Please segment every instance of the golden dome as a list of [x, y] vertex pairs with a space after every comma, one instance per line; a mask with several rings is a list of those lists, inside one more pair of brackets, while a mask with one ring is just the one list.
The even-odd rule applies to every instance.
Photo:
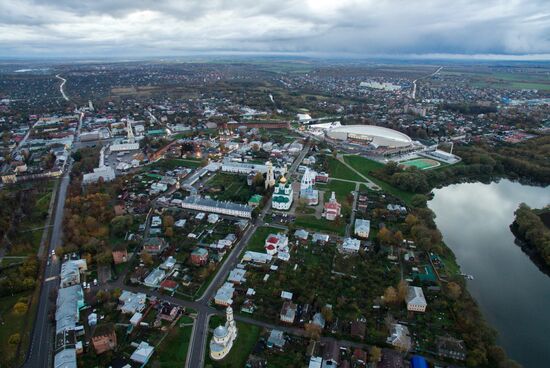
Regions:
[[284, 184], [288, 181], [287, 180], [283, 175], [280, 180], [280, 183]]

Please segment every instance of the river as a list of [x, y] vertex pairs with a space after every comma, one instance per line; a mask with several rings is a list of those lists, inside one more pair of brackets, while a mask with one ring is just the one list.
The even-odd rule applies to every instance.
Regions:
[[550, 361], [550, 278], [539, 270], [514, 242], [515, 238], [508, 226], [513, 222], [515, 210], [522, 201], [530, 206], [538, 208], [550, 203], [550, 187], [543, 188], [524, 185], [506, 180], [491, 184], [475, 183], [458, 184], [434, 190], [435, 197], [427, 204], [436, 214], [436, 223], [442, 234], [445, 242], [454, 252], [462, 271], [475, 277], [474, 281], [468, 281], [468, 289], [477, 301], [486, 319], [492, 327], [498, 331], [498, 340], [510, 357], [526, 367], [547, 367]]

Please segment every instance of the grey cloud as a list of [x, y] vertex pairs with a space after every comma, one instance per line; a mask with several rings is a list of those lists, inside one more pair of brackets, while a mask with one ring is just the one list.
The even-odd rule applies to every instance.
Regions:
[[303, 52], [334, 54], [343, 52], [360, 55], [391, 54], [545, 54], [550, 53], [550, 14], [546, 0], [457, 0], [453, 1], [437, 0], [406, 1], [402, 0], [303, 0], [244, 0], [234, 1], [212, 0], [156, 1], [134, 0], [98, 0], [85, 2], [66, 0], [0, 0], [0, 54], [61, 56], [70, 54], [89, 55], [155, 55], [184, 53], [188, 51]]

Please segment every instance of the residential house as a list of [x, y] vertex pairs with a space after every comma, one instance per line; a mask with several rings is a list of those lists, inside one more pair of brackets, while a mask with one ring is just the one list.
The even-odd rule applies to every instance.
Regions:
[[352, 253], [356, 253], [359, 251], [361, 243], [360, 240], [352, 238], [345, 238], [340, 248], [342, 253], [346, 253], [350, 254]]
[[281, 349], [284, 347], [285, 342], [284, 335], [283, 331], [277, 330], [278, 329], [275, 329], [271, 330], [270, 335], [267, 341], [267, 347], [269, 348], [273, 348], [275, 347]]
[[141, 312], [145, 309], [146, 297], [145, 293], [135, 293], [125, 290], [123, 290], [119, 298], [121, 304], [120, 309], [123, 314], [134, 314], [137, 312]]
[[285, 234], [280, 233], [276, 234], [271, 234], [266, 238], [264, 246], [266, 253], [270, 255], [274, 255], [280, 252], [284, 252], [288, 253], [288, 245], [289, 243], [288, 238]]
[[250, 262], [260, 264], [265, 264], [271, 262], [272, 258], [272, 256], [268, 254], [264, 253], [257, 252], [251, 251], [246, 251], [244, 255], [243, 256], [242, 261], [246, 262]]
[[233, 295], [235, 291], [234, 285], [233, 284], [229, 282], [225, 282], [217, 291], [215, 296], [214, 299], [215, 304], [223, 306], [229, 306], [232, 304], [233, 300]]
[[453, 359], [463, 361], [466, 359], [466, 353], [467, 351], [463, 341], [450, 337], [445, 337], [439, 336], [436, 341], [437, 350], [437, 354], [441, 357]]
[[401, 350], [406, 351], [410, 351], [412, 344], [408, 328], [405, 326], [397, 323], [393, 323], [390, 329], [390, 335], [387, 339], [387, 343], [388, 343]]
[[135, 350], [130, 357], [131, 360], [137, 363], [141, 364], [142, 367], [146, 365], [150, 358], [153, 354], [154, 350], [154, 347], [150, 345], [146, 342], [142, 341]]
[[143, 284], [148, 287], [154, 288], [158, 287], [166, 275], [165, 271], [159, 268], [155, 268], [144, 280]]
[[354, 234], [359, 237], [362, 238], [366, 239], [369, 237], [370, 229], [370, 221], [368, 220], [360, 219], [356, 219], [355, 222]]
[[112, 255], [115, 266], [116, 265], [127, 262], [128, 258], [128, 254], [126, 246], [116, 248], [112, 251]]
[[228, 281], [232, 283], [237, 285], [242, 284], [246, 282], [246, 271], [245, 269], [237, 267], [230, 271], [228, 278]]
[[97, 354], [101, 354], [108, 351], [112, 350], [116, 350], [117, 344], [117, 338], [114, 326], [111, 322], [108, 324], [103, 324], [97, 325], [95, 329], [91, 340], [95, 350]]
[[190, 260], [191, 258], [191, 263], [197, 266], [201, 266], [206, 264], [208, 261], [208, 252], [206, 249], [202, 248], [195, 248], [191, 253]]
[[360, 339], [364, 339], [366, 330], [366, 326], [365, 322], [359, 321], [356, 320], [351, 322], [350, 330], [351, 332], [351, 336], [355, 337], [359, 337]]
[[157, 237], [151, 237], [144, 239], [143, 246], [143, 250], [148, 253], [151, 254], [158, 254], [162, 253], [167, 246], [168, 245], [165, 239]]
[[302, 243], [306, 243], [308, 239], [309, 235], [309, 232], [303, 229], [299, 229], [295, 231], [294, 235], [296, 239]]
[[338, 343], [334, 341], [330, 341], [325, 344], [323, 351], [323, 368], [328, 367], [338, 367], [340, 360], [340, 349]]
[[295, 318], [297, 310], [297, 305], [289, 301], [285, 301], [283, 304], [280, 314], [280, 320], [283, 322], [291, 324], [294, 323]]

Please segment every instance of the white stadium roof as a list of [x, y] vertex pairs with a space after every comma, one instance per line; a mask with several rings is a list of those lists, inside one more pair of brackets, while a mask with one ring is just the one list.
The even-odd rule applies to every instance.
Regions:
[[370, 141], [370, 143], [377, 147], [383, 147], [398, 148], [411, 146], [413, 143], [412, 139], [407, 135], [392, 129], [378, 126], [368, 125], [347, 125], [327, 130], [328, 137], [341, 140], [352, 139], [364, 139]]

